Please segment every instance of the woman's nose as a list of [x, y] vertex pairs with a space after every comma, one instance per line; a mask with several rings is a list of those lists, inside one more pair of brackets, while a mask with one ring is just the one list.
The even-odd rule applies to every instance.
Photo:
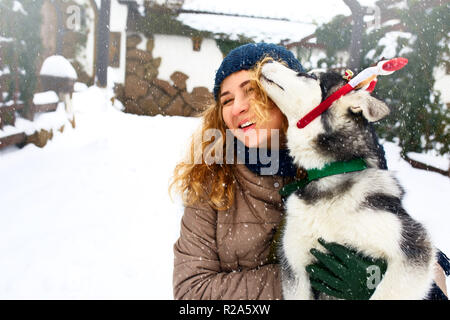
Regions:
[[235, 116], [239, 115], [239, 114], [248, 110], [249, 106], [249, 102], [247, 98], [243, 97], [235, 97], [235, 98], [232, 110], [232, 115]]

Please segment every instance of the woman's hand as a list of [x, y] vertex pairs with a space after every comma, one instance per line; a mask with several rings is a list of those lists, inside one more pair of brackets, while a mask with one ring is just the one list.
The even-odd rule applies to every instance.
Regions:
[[312, 288], [331, 296], [342, 299], [353, 300], [368, 300], [371, 296], [380, 282], [387, 268], [387, 264], [385, 260], [381, 259], [376, 259], [364, 256], [360, 253], [336, 243], [326, 243], [322, 238], [317, 241], [329, 251], [329, 255], [315, 249], [309, 251], [317, 258], [318, 262], [307, 266], [306, 270], [309, 274]]

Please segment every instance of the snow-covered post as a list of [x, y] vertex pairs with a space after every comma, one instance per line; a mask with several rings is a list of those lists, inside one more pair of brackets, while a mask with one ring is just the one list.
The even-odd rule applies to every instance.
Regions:
[[97, 83], [99, 87], [107, 87], [107, 73], [109, 62], [109, 40], [110, 34], [109, 30], [110, 14], [110, 0], [101, 0], [101, 6], [99, 12], [98, 24], [97, 29], [98, 31], [97, 36], [97, 40], [96, 73]]
[[74, 92], [74, 84], [77, 79], [77, 73], [69, 61], [62, 56], [55, 55], [47, 58], [44, 62], [41, 69], [40, 74], [42, 86], [44, 91], [52, 90], [58, 93], [60, 99], [65, 102], [66, 111], [72, 112], [71, 94]]

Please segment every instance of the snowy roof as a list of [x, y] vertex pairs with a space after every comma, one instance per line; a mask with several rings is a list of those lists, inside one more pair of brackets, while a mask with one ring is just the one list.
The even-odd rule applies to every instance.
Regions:
[[287, 40], [294, 41], [299, 40], [315, 32], [316, 26], [310, 23], [293, 22], [287, 21], [260, 19], [243, 17], [223, 16], [204, 14], [180, 14], [178, 20], [191, 27], [200, 30], [227, 34], [233, 40], [239, 40], [239, 35], [243, 35], [257, 42], [261, 41], [268, 42], [279, 43], [283, 40]]
[[[212, 12], [217, 13], [264, 17], [273, 19], [260, 19], [245, 17], [239, 17], [222, 15], [183, 13], [177, 18], [185, 24], [195, 29], [227, 34], [233, 39], [237, 39], [239, 34], [252, 38], [256, 41], [260, 41], [280, 43], [282, 40], [297, 41], [313, 33], [318, 25], [328, 22], [335, 16], [339, 14], [350, 15], [351, 11], [342, 1], [330, 0], [316, 0], [312, 2], [285, 0], [248, 0], [244, 1], [240, 0], [217, 1], [203, 0], [185, 0], [182, 9], [187, 10]], [[361, 5], [373, 6], [376, 0], [360, 0]]]
[[[226, 34], [232, 39], [239, 39], [239, 34], [257, 41], [261, 41], [279, 43], [285, 40], [292, 42], [298, 41], [314, 33], [318, 25], [329, 22], [335, 15], [351, 15], [351, 11], [342, 0], [316, 0], [312, 2], [285, 0], [229, 0], [225, 1], [197, 0], [184, 0], [178, 20], [188, 26], [201, 31], [208, 31], [217, 34]], [[143, 15], [144, 9], [144, 0], [128, 1], [137, 4], [138, 11]], [[373, 7], [377, 0], [358, 0], [362, 6]], [[176, 4], [178, 0], [151, 0], [161, 5]]]

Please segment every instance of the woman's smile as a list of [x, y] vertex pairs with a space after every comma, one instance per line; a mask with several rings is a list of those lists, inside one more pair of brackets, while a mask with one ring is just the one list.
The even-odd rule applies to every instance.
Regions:
[[251, 129], [255, 128], [256, 124], [256, 122], [246, 119], [242, 121], [241, 121], [238, 126], [241, 129], [245, 132]]

